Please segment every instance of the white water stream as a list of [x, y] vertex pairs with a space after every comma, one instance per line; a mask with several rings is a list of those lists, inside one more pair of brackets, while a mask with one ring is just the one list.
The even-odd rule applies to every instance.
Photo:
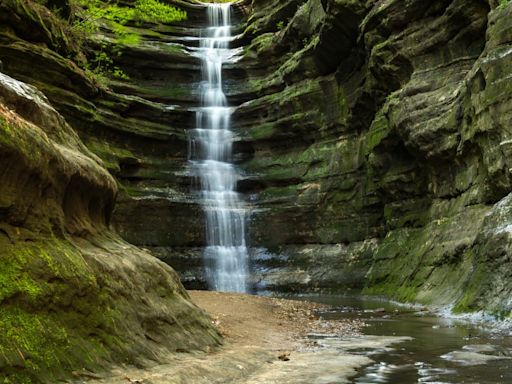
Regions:
[[248, 253], [245, 239], [247, 210], [244, 203], [236, 191], [237, 182], [241, 176], [232, 161], [232, 151], [233, 135], [230, 121], [232, 110], [228, 105], [223, 89], [223, 64], [234, 58], [233, 51], [228, 48], [231, 39], [230, 4], [207, 4], [209, 27], [203, 31], [200, 41], [199, 56], [202, 62], [201, 104], [196, 113], [196, 128], [189, 132], [189, 160], [193, 175], [199, 180], [201, 201], [206, 217], [206, 236], [207, 246], [204, 252], [206, 276], [211, 289], [222, 291], [247, 292]]

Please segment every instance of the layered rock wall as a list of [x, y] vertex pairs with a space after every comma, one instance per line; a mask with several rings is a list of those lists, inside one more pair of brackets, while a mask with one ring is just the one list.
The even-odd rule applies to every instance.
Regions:
[[366, 293], [381, 294], [401, 300], [456, 305], [457, 310], [485, 309], [506, 314], [510, 313], [509, 234], [503, 227], [511, 188], [509, 139], [512, 108], [512, 42], [511, 5], [490, 4], [484, 1], [391, 1], [365, 2], [311, 0], [286, 2], [286, 13], [272, 2], [256, 1], [244, 38], [250, 42], [242, 62], [251, 81], [250, 100], [238, 107], [235, 119], [244, 140], [250, 143], [254, 156], [242, 165], [247, 173], [256, 177], [246, 188], [259, 197], [252, 227], [252, 244], [268, 249], [258, 251], [256, 261], [263, 288], [274, 290], [293, 290], [362, 288]]
[[[239, 36], [232, 43], [243, 50], [241, 60], [224, 68], [228, 99], [235, 108], [234, 119], [236, 161], [246, 176], [238, 185], [252, 207], [249, 238], [253, 263], [252, 283], [256, 289], [276, 292], [335, 291], [361, 291], [407, 301], [454, 305], [461, 311], [484, 309], [504, 317], [510, 313], [510, 128], [512, 117], [512, 5], [481, 0], [398, 1], [304, 0], [255, 0], [238, 2], [233, 10]], [[114, 188], [83, 194], [83, 182], [72, 178], [66, 213], [52, 219], [63, 233], [95, 234], [108, 223], [129, 242], [148, 250], [177, 269], [188, 287], [203, 287], [201, 252], [204, 242], [204, 218], [199, 205], [189, 194], [192, 181], [187, 171], [187, 129], [194, 126], [193, 108], [199, 101], [200, 62], [194, 56], [194, 38], [205, 24], [205, 9], [193, 1], [170, 2], [188, 11], [188, 20], [172, 26], [159, 24], [127, 25], [138, 38], [135, 43], [119, 43], [108, 24], [82, 48], [75, 46], [48, 12], [42, 13], [46, 28], [16, 0], [1, 1], [0, 57], [6, 73], [39, 88], [80, 137], [89, 150], [100, 157], [119, 187], [116, 205]], [[99, 48], [121, 50], [111, 58], [129, 77], [99, 85], [78, 66], [82, 54], [93, 55]], [[95, 195], [102, 209], [90, 210], [96, 205]]]

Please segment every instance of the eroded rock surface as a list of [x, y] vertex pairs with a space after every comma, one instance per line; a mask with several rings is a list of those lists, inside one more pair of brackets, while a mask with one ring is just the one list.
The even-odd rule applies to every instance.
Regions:
[[[502, 316], [510, 315], [510, 192], [512, 97], [512, 4], [478, 0], [399, 1], [303, 0], [255, 0], [237, 3], [234, 13], [240, 35], [232, 44], [243, 49], [240, 61], [225, 68], [227, 93], [231, 104], [238, 106], [232, 119], [237, 136], [236, 160], [248, 177], [238, 184], [253, 206], [249, 239], [253, 249], [253, 283], [256, 289], [275, 291], [359, 290], [407, 301], [454, 305], [460, 311], [484, 309]], [[189, 13], [189, 20], [174, 26], [155, 25], [129, 26], [139, 37], [138, 43], [122, 45], [122, 54], [114, 58], [130, 79], [108, 81], [108, 87], [100, 87], [77, 65], [84, 53], [70, 41], [42, 3], [37, 6], [46, 28], [15, 0], [0, 2], [0, 56], [4, 73], [38, 87], [72, 127], [47, 130], [61, 147], [47, 150], [56, 158], [73, 159], [72, 166], [59, 159], [39, 177], [36, 164], [20, 162], [21, 145], [4, 170], [12, 174], [13, 186], [6, 182], [2, 222], [31, 222], [30, 233], [61, 233], [68, 245], [70, 235], [93, 245], [89, 254], [101, 259], [98, 244], [108, 243], [106, 254], [133, 254], [133, 262], [148, 263], [166, 275], [169, 271], [106, 231], [112, 209], [111, 224], [125, 240], [150, 251], [178, 269], [188, 287], [202, 288], [201, 248], [204, 244], [204, 219], [199, 205], [189, 195], [191, 179], [187, 173], [187, 129], [193, 127], [200, 66], [192, 54], [195, 42], [191, 39], [205, 23], [204, 8], [192, 2], [178, 2]], [[39, 127], [28, 106], [18, 107], [16, 119]], [[104, 26], [101, 44], [113, 45], [112, 31]], [[58, 179], [59, 191], [45, 187], [47, 178]], [[86, 54], [94, 52], [101, 42], [91, 41]], [[12, 209], [9, 197], [24, 201]], [[6, 229], [5, 241], [16, 235]], [[31, 148], [31, 162], [39, 159]], [[106, 174], [96, 154], [114, 179]], [[115, 207], [116, 183], [119, 190]]]
[[118, 189], [116, 182], [98, 157], [88, 150], [76, 133], [42, 93], [33, 87], [0, 73], [0, 237], [0, 380], [5, 383], [24, 383], [55, 382], [74, 371], [77, 375], [108, 368], [112, 363], [128, 363], [146, 365], [150, 362], [162, 361], [175, 351], [207, 350], [220, 344], [220, 337], [206, 314], [191, 303], [176, 274], [172, 269], [149, 254], [127, 243], [109, 230], [108, 226]]
[[[510, 300], [508, 236], [491, 231], [497, 219], [504, 225], [512, 219], [502, 208], [511, 189], [508, 143], [512, 109], [512, 5], [481, 1], [389, 1], [367, 2], [310, 0], [281, 2], [254, 1], [252, 13], [242, 39], [250, 43], [240, 64], [245, 69], [251, 86], [237, 96], [244, 101], [234, 116], [242, 141], [251, 148], [252, 158], [241, 165], [254, 179], [243, 187], [258, 198], [251, 228], [251, 243], [260, 248], [256, 261], [261, 286], [272, 291], [361, 288], [367, 293], [382, 294], [398, 299], [440, 304], [456, 303], [456, 310], [484, 309], [506, 315], [510, 313]], [[492, 290], [493, 281], [503, 282]]]

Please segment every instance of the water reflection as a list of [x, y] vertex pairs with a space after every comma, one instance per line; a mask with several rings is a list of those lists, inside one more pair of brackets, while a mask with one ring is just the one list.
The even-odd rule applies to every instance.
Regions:
[[479, 384], [512, 383], [512, 337], [472, 323], [435, 316], [419, 307], [409, 308], [380, 300], [358, 297], [308, 297], [308, 299], [334, 305], [333, 309], [320, 313], [326, 319], [361, 318], [369, 325], [363, 329], [366, 335], [407, 337], [411, 338], [383, 349], [375, 348], [353, 348], [348, 350], [354, 353], [368, 356], [375, 362], [361, 370], [360, 374], [353, 379], [353, 383], [387, 383], [400, 384], [423, 383], [475, 383]]

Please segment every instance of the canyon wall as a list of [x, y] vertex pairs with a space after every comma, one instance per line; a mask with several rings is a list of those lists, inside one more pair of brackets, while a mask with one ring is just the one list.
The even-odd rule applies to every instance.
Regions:
[[[511, 314], [511, 180], [510, 176], [512, 107], [512, 4], [505, 2], [474, 0], [398, 1], [308, 0], [252, 0], [233, 5], [236, 38], [232, 44], [240, 49], [240, 60], [225, 67], [227, 96], [234, 109], [235, 160], [246, 176], [238, 183], [251, 208], [249, 241], [252, 248], [252, 284], [255, 290], [274, 292], [364, 292], [401, 300], [453, 306], [456, 311], [484, 310], [505, 318]], [[190, 194], [192, 180], [187, 170], [187, 129], [194, 127], [194, 110], [199, 98], [200, 61], [193, 55], [198, 29], [206, 24], [204, 7], [193, 1], [169, 1], [187, 11], [188, 20], [170, 25], [148, 23], [127, 25], [135, 41], [120, 41], [107, 22], [81, 46], [74, 41], [72, 1], [1, 0], [0, 5], [0, 56], [5, 74], [36, 87], [19, 94], [26, 86], [2, 76], [2, 194], [0, 238], [7, 276], [29, 271], [13, 288], [6, 280], [1, 321], [9, 327], [39, 334], [24, 322], [24, 313], [39, 316], [41, 327], [56, 321], [56, 345], [81, 345], [76, 354], [100, 356], [106, 362], [151, 355], [157, 343], [165, 350], [205, 348], [220, 342], [206, 319], [187, 299], [172, 270], [150, 256], [148, 251], [177, 269], [186, 287], [205, 288], [201, 256], [204, 239], [204, 217], [199, 205]], [[99, 81], [80, 65], [84, 56], [95, 58], [104, 51], [127, 76]], [[75, 355], [68, 348], [69, 364], [62, 361], [62, 351], [58, 347], [51, 367], [76, 367]], [[12, 374], [27, 371], [27, 361], [8, 362]], [[92, 334], [97, 344], [80, 343]], [[117, 336], [129, 327], [128, 336], [128, 341]], [[32, 357], [39, 367], [47, 357]], [[75, 327], [87, 317], [87, 326]], [[91, 358], [91, 367], [101, 363]]]
[[510, 206], [511, 197], [510, 156], [512, 113], [512, 5], [505, 2], [447, 0], [435, 1], [367, 1], [321, 0], [276, 2], [254, 0], [251, 17], [241, 39], [249, 44], [239, 65], [245, 69], [250, 87], [236, 96], [247, 99], [236, 111], [235, 123], [242, 141], [251, 147], [252, 158], [241, 165], [251, 178], [243, 190], [258, 197], [251, 227], [251, 241], [255, 248], [255, 272], [262, 289], [293, 291], [362, 289], [364, 293], [383, 295], [400, 300], [454, 306], [456, 311], [486, 310], [502, 316], [510, 316], [511, 271]]

